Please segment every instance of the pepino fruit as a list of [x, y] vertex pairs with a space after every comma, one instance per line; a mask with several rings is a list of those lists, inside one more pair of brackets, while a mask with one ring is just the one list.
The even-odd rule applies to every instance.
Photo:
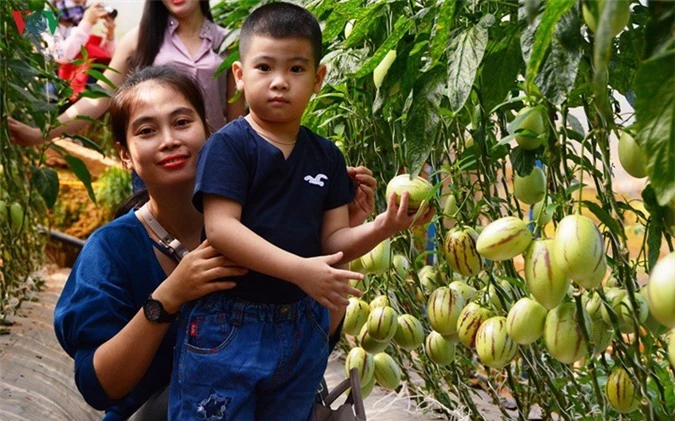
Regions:
[[553, 252], [554, 264], [559, 268], [569, 277], [573, 279], [582, 279], [594, 272], [604, 263], [605, 255], [601, 233], [591, 219], [585, 216], [576, 214], [567, 216], [561, 220], [556, 230], [553, 242]]
[[365, 273], [380, 274], [389, 269], [392, 263], [391, 246], [391, 240], [387, 238], [366, 254], [361, 257], [361, 264]]
[[455, 220], [457, 213], [459, 209], [457, 204], [457, 200], [454, 194], [449, 194], [444, 204], [443, 211], [443, 216], [449, 221]]
[[643, 178], [647, 176], [647, 171], [646, 167], [647, 159], [644, 153], [630, 133], [624, 131], [619, 138], [618, 153], [620, 163], [626, 172], [630, 175], [636, 178]]
[[[587, 346], [577, 315], [577, 310], [574, 302], [566, 302], [549, 311], [545, 321], [543, 338], [547, 349], [553, 358], [565, 364], [571, 364], [587, 355]], [[588, 333], [592, 335], [592, 326], [587, 313], [583, 309], [583, 322]]]
[[579, 286], [585, 288], [586, 290], [590, 290], [597, 287], [601, 285], [607, 274], [607, 270], [606, 259], [604, 255], [600, 259], [599, 265], [594, 269], [594, 271], [584, 276], [574, 278], [573, 281], [575, 283]]
[[542, 169], [534, 166], [528, 175], [520, 176], [517, 172], [514, 176], [513, 186], [514, 190], [514, 196], [520, 201], [530, 205], [533, 205], [543, 200], [546, 192], [546, 178]]
[[374, 361], [374, 376], [378, 384], [390, 390], [395, 390], [401, 384], [401, 369], [393, 358], [389, 355], [383, 352], [377, 354], [373, 357]]
[[479, 328], [485, 321], [494, 316], [494, 315], [489, 309], [482, 307], [477, 303], [471, 302], [462, 309], [459, 316], [457, 324], [457, 330], [458, 340], [464, 345], [470, 348], [475, 348], [475, 341], [477, 332]]
[[474, 229], [468, 228], [453, 228], [447, 232], [445, 239], [445, 253], [446, 261], [453, 271], [457, 272], [465, 276], [474, 276], [478, 274], [482, 267], [482, 260], [476, 249], [476, 240], [478, 236]]
[[455, 353], [455, 344], [436, 331], [432, 331], [427, 337], [425, 341], [425, 352], [431, 361], [440, 366], [444, 366], [448, 364], [453, 360]]
[[615, 410], [620, 413], [628, 413], [633, 411], [639, 407], [639, 394], [628, 373], [624, 368], [617, 366], [612, 371], [607, 380], [605, 387], [605, 393], [608, 401]]
[[371, 312], [377, 307], [389, 306], [390, 305], [390, 301], [388, 296], [386, 295], [379, 295], [375, 297], [370, 301], [369, 306]]
[[354, 347], [349, 352], [345, 361], [345, 374], [348, 378], [352, 368], [356, 368], [358, 371], [360, 376], [359, 380], [362, 385], [368, 383], [373, 378], [374, 372], [374, 361], [373, 356], [360, 347]]
[[368, 327], [365, 323], [361, 329], [356, 339], [357, 346], [358, 345], [369, 353], [374, 354], [382, 352], [389, 346], [389, 342], [385, 342], [377, 341], [371, 337], [368, 333]]
[[668, 347], [668, 352], [669, 360], [671, 365], [675, 370], [675, 329], [673, 329], [669, 332]]
[[524, 271], [528, 289], [536, 301], [543, 305], [548, 310], [555, 308], [560, 304], [567, 293], [569, 286], [569, 280], [565, 275], [557, 266], [552, 263], [553, 259], [552, 253], [553, 241], [537, 239], [533, 241], [524, 256], [525, 266]]
[[532, 235], [526, 224], [521, 219], [514, 217], [503, 217], [489, 224], [480, 234], [476, 242], [476, 249], [482, 256], [495, 261], [508, 260], [524, 252], [532, 241]]
[[410, 270], [410, 264], [408, 260], [404, 255], [400, 254], [395, 254], [392, 258], [392, 262], [393, 268], [395, 272], [401, 279], [405, 279], [408, 275]]
[[593, 319], [592, 321], [591, 336], [593, 344], [593, 351], [595, 354], [604, 352], [610, 344], [611, 340], [614, 335], [614, 331], [611, 326], [607, 324], [600, 318], [598, 319]]
[[375, 68], [373, 71], [373, 79], [376, 89], [380, 90], [379, 89], [389, 69], [395, 60], [397, 55], [396, 50], [389, 50], [386, 54], [382, 60]]
[[467, 303], [473, 299], [477, 292], [476, 288], [473, 287], [464, 282], [458, 280], [450, 283], [448, 286], [450, 289], [454, 290], [461, 295], [465, 303]]
[[477, 334], [475, 343], [476, 351], [480, 360], [485, 365], [497, 369], [502, 369], [515, 357], [518, 345], [511, 339], [507, 332], [506, 325], [507, 321], [505, 317], [501, 316], [495, 316], [485, 321], [479, 328]]
[[410, 174], [403, 174], [397, 176], [390, 180], [386, 188], [385, 197], [389, 198], [392, 194], [396, 194], [396, 203], [400, 204], [401, 195], [405, 192], [409, 192], [408, 213], [411, 214], [416, 213], [426, 200], [428, 201], [430, 194], [433, 189], [433, 185], [425, 179], [419, 176], [413, 176], [412, 179]]
[[349, 304], [346, 309], [345, 317], [343, 325], [343, 329], [345, 333], [350, 335], [355, 336], [359, 333], [362, 327], [366, 323], [370, 310], [369, 304], [355, 297], [351, 297], [349, 300]]
[[450, 335], [457, 332], [457, 322], [459, 315], [465, 304], [461, 296], [455, 291], [447, 287], [440, 287], [432, 293], [428, 301], [427, 309], [428, 317], [431, 327], [437, 332], [443, 335]]
[[424, 340], [424, 331], [422, 323], [415, 317], [409, 314], [403, 314], [398, 317], [397, 322], [397, 328], [393, 339], [398, 346], [408, 351], [410, 351], [420, 346]]
[[544, 113], [544, 109], [540, 107], [526, 107], [520, 111], [509, 128], [511, 133], [515, 135], [516, 141], [523, 149], [530, 150], [536, 149], [542, 144], [547, 132], [546, 117]]
[[675, 328], [675, 252], [672, 252], [660, 259], [651, 271], [647, 287], [647, 294], [649, 310], [653, 317], [669, 329]]
[[531, 206], [532, 214], [532, 219], [538, 223], [542, 227], [548, 224], [552, 220], [554, 209], [549, 209], [549, 201], [547, 200], [545, 201], [543, 200], [538, 202]]
[[438, 270], [436, 266], [424, 265], [418, 272], [418, 276], [421, 284], [426, 290], [431, 291], [435, 290], [442, 282], [442, 277]]
[[397, 329], [397, 313], [392, 307], [386, 306], [381, 307], [377, 307], [371, 310], [367, 320], [368, 334], [375, 340], [383, 342], [389, 342], [394, 336]]
[[524, 297], [517, 301], [510, 310], [507, 317], [507, 322], [506, 326], [508, 335], [517, 343], [521, 345], [528, 345], [536, 341], [543, 333], [544, 325], [547, 313], [546, 309], [536, 301], [530, 298]]

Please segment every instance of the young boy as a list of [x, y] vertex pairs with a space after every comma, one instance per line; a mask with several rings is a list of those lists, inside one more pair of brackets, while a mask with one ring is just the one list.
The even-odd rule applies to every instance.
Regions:
[[[407, 214], [408, 196], [404, 194], [399, 207], [391, 196], [387, 210], [371, 222], [349, 229], [347, 206], [354, 193], [339, 148], [299, 124], [311, 94], [319, 92], [327, 68], [321, 64], [321, 30], [314, 16], [303, 8], [287, 3], [270, 3], [255, 10], [245, 21], [240, 34], [240, 62], [233, 63], [233, 74], [250, 107], [250, 113], [213, 134], [200, 153], [193, 204], [204, 213], [206, 235], [211, 245], [240, 265], [251, 269], [247, 275], [235, 279], [238, 285], [226, 293], [213, 294], [197, 301], [182, 312], [186, 325], [178, 339], [170, 396], [171, 419], [269, 419], [294, 420], [309, 419], [316, 392], [326, 367], [328, 354], [329, 313], [326, 308], [336, 311], [348, 303], [344, 295], [360, 293], [348, 285], [348, 279], [363, 279], [359, 273], [334, 268], [367, 252], [384, 239], [412, 225], [414, 216]], [[431, 211], [418, 222], [429, 222]]]

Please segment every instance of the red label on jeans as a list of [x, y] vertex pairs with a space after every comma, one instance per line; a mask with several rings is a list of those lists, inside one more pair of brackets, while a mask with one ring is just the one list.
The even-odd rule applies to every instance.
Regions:
[[194, 322], [191, 322], [189, 332], [190, 337], [194, 337], [193, 338], [197, 336], [197, 325], [196, 321], [192, 321]]

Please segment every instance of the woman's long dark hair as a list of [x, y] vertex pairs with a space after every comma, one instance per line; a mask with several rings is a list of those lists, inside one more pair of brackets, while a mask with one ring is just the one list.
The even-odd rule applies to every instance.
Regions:
[[[161, 0], [146, 0], [141, 20], [139, 26], [139, 31], [138, 42], [135, 53], [130, 59], [129, 65], [131, 70], [137, 70], [152, 65], [159, 50], [163, 42], [164, 35], [168, 24], [169, 12]], [[209, 0], [199, 0], [201, 10], [206, 19], [213, 21], [213, 17], [210, 8]]]

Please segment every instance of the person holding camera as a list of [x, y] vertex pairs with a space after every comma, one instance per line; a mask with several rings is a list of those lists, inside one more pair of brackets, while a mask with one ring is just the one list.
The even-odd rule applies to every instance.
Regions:
[[[55, 62], [59, 63], [58, 74], [60, 78], [69, 82], [74, 94], [69, 99], [73, 102], [85, 88], [87, 83], [94, 83], [97, 81], [92, 77], [88, 76], [86, 72], [92, 62], [108, 65], [113, 55], [116, 47], [114, 32], [115, 28], [115, 18], [117, 11], [98, 2], [87, 7], [87, 0], [55, 0], [55, 5], [60, 13], [58, 26], [54, 34], [51, 54]], [[100, 35], [92, 33], [92, 29], [99, 21], [103, 23], [104, 33]], [[87, 60], [83, 63], [76, 63], [76, 61], [83, 58], [81, 51], [85, 47]]]

